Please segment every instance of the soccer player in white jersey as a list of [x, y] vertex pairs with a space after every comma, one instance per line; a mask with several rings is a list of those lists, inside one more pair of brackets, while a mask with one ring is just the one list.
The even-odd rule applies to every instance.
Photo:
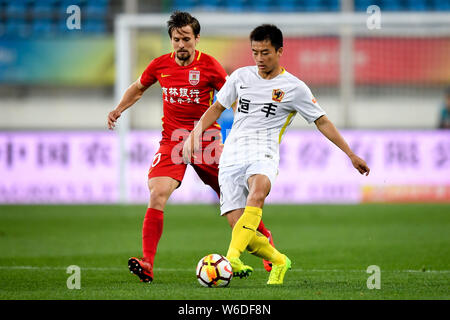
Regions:
[[364, 160], [355, 155], [334, 125], [328, 118], [305, 83], [284, 69], [279, 62], [283, 52], [283, 34], [275, 25], [261, 25], [253, 30], [250, 36], [251, 48], [256, 65], [240, 68], [233, 72], [217, 95], [217, 100], [204, 114], [184, 144], [183, 155], [185, 161], [189, 162], [193, 153], [200, 149], [200, 138], [204, 130], [212, 124], [226, 108], [230, 108], [237, 99], [237, 103], [234, 121], [219, 161], [219, 184], [221, 191], [221, 213], [234, 222], [232, 237], [227, 254], [232, 266], [234, 274], [241, 277], [250, 275], [253, 269], [242, 262], [239, 257], [244, 250], [272, 262], [272, 269], [267, 284], [282, 284], [286, 271], [292, 266], [289, 258], [270, 245], [266, 237], [255, 230], [262, 216], [262, 208], [277, 175], [279, 160], [279, 145], [286, 130], [297, 112], [309, 123], [314, 122], [320, 132], [345, 153], [359, 173], [368, 175], [370, 170]]

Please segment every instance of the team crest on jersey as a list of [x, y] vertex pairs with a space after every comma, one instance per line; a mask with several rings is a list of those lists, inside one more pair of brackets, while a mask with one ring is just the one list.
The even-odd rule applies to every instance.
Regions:
[[273, 89], [272, 94], [272, 100], [277, 102], [281, 102], [285, 94], [285, 92], [284, 92], [280, 89]]
[[190, 70], [189, 73], [189, 83], [194, 86], [197, 85], [200, 81], [200, 71], [194, 70]]

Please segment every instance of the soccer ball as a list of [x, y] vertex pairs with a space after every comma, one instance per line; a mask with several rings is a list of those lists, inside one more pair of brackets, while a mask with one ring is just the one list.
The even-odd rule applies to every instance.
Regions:
[[224, 287], [228, 285], [232, 278], [233, 274], [231, 265], [229, 261], [223, 256], [219, 254], [209, 254], [201, 259], [198, 263], [196, 270], [197, 279], [202, 286], [209, 287]]

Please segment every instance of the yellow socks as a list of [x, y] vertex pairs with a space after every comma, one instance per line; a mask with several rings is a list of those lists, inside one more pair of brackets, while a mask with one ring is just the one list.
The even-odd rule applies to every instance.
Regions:
[[227, 258], [239, 258], [241, 254], [248, 246], [250, 241], [254, 238], [256, 234], [256, 230], [261, 220], [262, 214], [262, 209], [257, 207], [246, 206], [243, 214], [238, 220], [235, 225], [232, 231], [232, 237], [228, 251]]
[[285, 260], [284, 259], [284, 255], [282, 254], [271, 245], [268, 240], [264, 235], [257, 231], [254, 237], [250, 241], [248, 245], [247, 249], [251, 254], [269, 261], [276, 265], [284, 264]]

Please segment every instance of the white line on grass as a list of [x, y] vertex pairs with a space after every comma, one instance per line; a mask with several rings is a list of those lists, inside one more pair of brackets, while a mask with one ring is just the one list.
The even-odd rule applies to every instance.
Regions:
[[[0, 269], [7, 270], [66, 270], [68, 267], [56, 266], [0, 266]], [[336, 272], [336, 273], [345, 272], [366, 273], [366, 270], [358, 270], [352, 269], [348, 270], [344, 269], [308, 269], [294, 268], [289, 271], [298, 272], [323, 272], [327, 273]], [[404, 273], [450, 273], [450, 270], [424, 270], [426, 271], [418, 270], [382, 270], [383, 272]], [[126, 267], [81, 267], [80, 266], [81, 270], [96, 271], [124, 271], [129, 269]], [[195, 268], [155, 268], [154, 271], [161, 272], [195, 272]], [[255, 271], [264, 271], [264, 268], [255, 268]]]

